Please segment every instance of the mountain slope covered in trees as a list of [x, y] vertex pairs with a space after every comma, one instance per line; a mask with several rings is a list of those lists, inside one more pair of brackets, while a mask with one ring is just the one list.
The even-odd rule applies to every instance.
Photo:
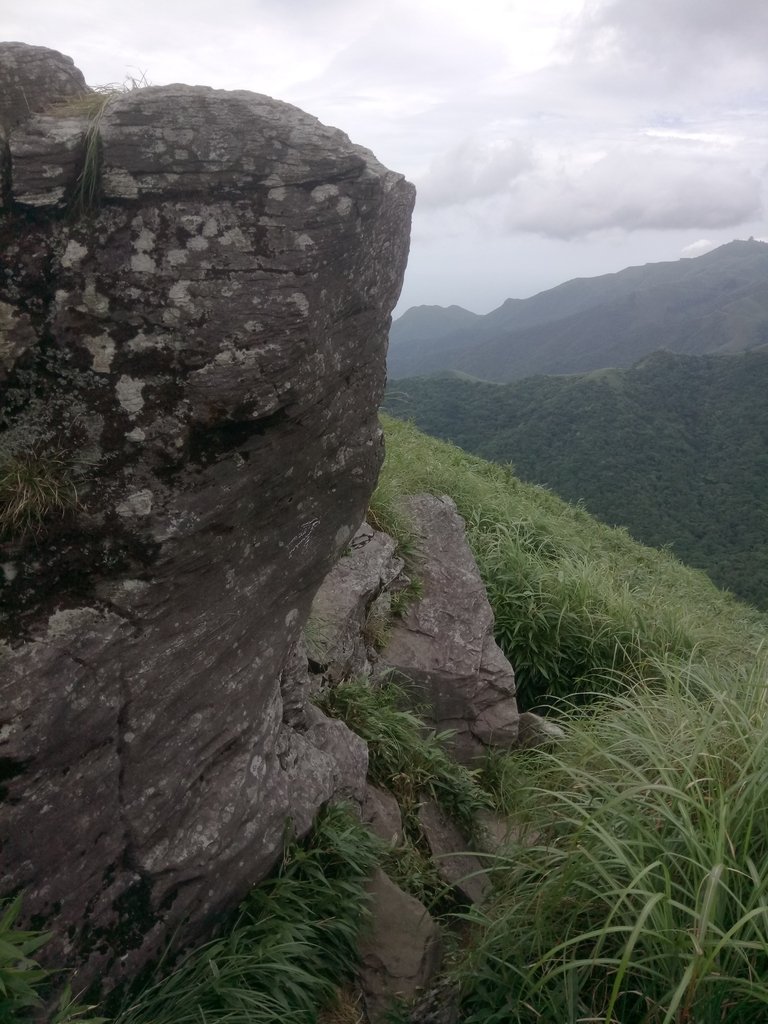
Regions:
[[603, 522], [627, 527], [638, 540], [654, 546], [668, 545], [680, 559], [705, 571], [720, 586], [763, 608], [768, 605], [768, 370], [768, 347], [739, 355], [698, 357], [658, 352], [628, 370], [603, 370], [581, 375], [533, 378], [502, 385], [451, 377], [396, 380], [389, 387], [385, 407], [396, 416], [413, 420], [420, 428], [485, 458], [512, 465], [522, 479], [545, 484], [570, 501], [580, 501]]
[[690, 354], [739, 352], [768, 343], [768, 244], [751, 240], [730, 243], [700, 257], [628, 268], [619, 273], [573, 280], [524, 300], [507, 300], [501, 307], [481, 317], [459, 307], [412, 307], [393, 324], [390, 334], [389, 371], [391, 379], [456, 370], [485, 380], [508, 381], [538, 374], [580, 373], [608, 366], [627, 367], [660, 348]]

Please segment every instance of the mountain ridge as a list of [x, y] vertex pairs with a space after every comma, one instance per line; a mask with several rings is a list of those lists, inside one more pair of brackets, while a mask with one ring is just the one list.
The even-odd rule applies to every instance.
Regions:
[[[392, 379], [456, 370], [487, 380], [507, 381], [537, 374], [579, 373], [607, 366], [631, 366], [645, 354], [660, 348], [695, 354], [723, 351], [740, 351], [768, 342], [768, 243], [736, 240], [699, 257], [633, 267], [599, 277], [576, 278], [526, 299], [509, 299], [488, 314], [472, 314], [460, 307], [412, 307], [393, 323], [390, 333], [389, 375]], [[462, 309], [460, 327], [454, 315], [445, 315], [447, 310]]]
[[708, 572], [718, 585], [761, 607], [768, 607], [768, 535], [765, 509], [768, 504], [768, 404], [763, 400], [768, 386], [768, 345], [742, 353], [697, 356], [659, 350], [646, 355], [631, 368], [607, 368], [574, 375], [532, 377], [503, 384], [464, 379], [454, 373], [393, 381], [389, 388], [384, 407], [393, 415], [412, 419], [419, 428], [479, 456], [512, 465], [520, 478], [547, 486], [571, 502], [583, 501], [591, 513], [607, 524], [625, 526], [641, 543], [669, 547], [685, 562]]

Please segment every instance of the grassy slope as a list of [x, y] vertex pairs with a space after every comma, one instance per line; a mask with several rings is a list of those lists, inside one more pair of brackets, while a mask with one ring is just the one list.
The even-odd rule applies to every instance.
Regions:
[[470, 912], [472, 942], [455, 972], [461, 988], [461, 1024], [747, 1024], [768, 1019], [768, 729], [768, 664], [760, 649], [768, 624], [758, 613], [715, 590], [706, 577], [681, 565], [667, 554], [641, 547], [620, 530], [608, 529], [540, 488], [520, 483], [506, 471], [420, 434], [410, 425], [387, 420], [388, 455], [373, 508], [402, 532], [394, 513], [397, 494], [424, 490], [452, 495], [468, 522], [468, 537], [479, 560], [498, 619], [500, 639], [516, 666], [528, 700], [547, 690], [571, 694], [586, 685], [606, 691], [586, 707], [580, 700], [559, 705], [566, 738], [553, 749], [495, 755], [485, 775], [499, 806], [513, 817], [518, 837], [495, 863], [496, 889], [491, 902]]
[[474, 453], [499, 462], [511, 462], [522, 478], [548, 485], [569, 501], [583, 500], [590, 511], [606, 523], [623, 525], [644, 544], [667, 545], [688, 564], [707, 570], [717, 584], [762, 607], [768, 607], [768, 534], [764, 510], [768, 497], [768, 349], [740, 355], [696, 357], [659, 353], [630, 370], [607, 370], [569, 377], [538, 377], [503, 386], [455, 379], [417, 379], [392, 383], [386, 405], [395, 415], [412, 418], [422, 430], [449, 440]]
[[468, 538], [478, 560], [496, 616], [497, 638], [515, 667], [522, 703], [530, 707], [547, 695], [563, 697], [587, 690], [613, 689], [616, 672], [629, 672], [642, 679], [659, 659], [708, 661], [716, 666], [746, 664], [768, 633], [766, 617], [716, 589], [703, 573], [686, 568], [671, 555], [636, 544], [624, 530], [602, 526], [580, 508], [570, 506], [542, 488], [520, 482], [506, 468], [483, 461], [445, 443], [424, 436], [411, 425], [386, 417], [387, 456], [372, 507], [385, 522], [398, 494], [424, 492], [452, 495], [467, 523]]

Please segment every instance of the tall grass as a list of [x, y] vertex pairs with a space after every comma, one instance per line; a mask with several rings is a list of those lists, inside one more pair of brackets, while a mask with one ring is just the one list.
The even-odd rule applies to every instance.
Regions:
[[441, 878], [421, 825], [419, 810], [425, 800], [432, 798], [456, 824], [468, 839], [477, 835], [477, 812], [490, 805], [490, 799], [478, 784], [479, 773], [455, 762], [444, 745], [449, 734], [439, 734], [429, 730], [412, 710], [404, 710], [409, 701], [393, 682], [374, 689], [364, 683], [349, 681], [323, 693], [317, 701], [326, 713], [342, 720], [368, 743], [370, 780], [393, 794], [401, 811], [403, 827], [403, 842], [388, 851], [384, 867], [397, 883], [439, 915], [456, 910], [450, 886]]
[[527, 708], [548, 700], [610, 691], [627, 682], [652, 679], [655, 661], [676, 658], [684, 662], [693, 657], [724, 666], [749, 663], [768, 631], [768, 619], [717, 590], [702, 573], [686, 568], [667, 552], [648, 549], [633, 541], [624, 530], [601, 526], [579, 507], [570, 506], [542, 488], [520, 483], [508, 469], [468, 455], [454, 447], [421, 434], [412, 426], [383, 416], [388, 451], [373, 504], [384, 521], [393, 514], [401, 531], [407, 528], [397, 504], [399, 496], [421, 492], [452, 496], [467, 524], [467, 537], [479, 565], [495, 615], [497, 640], [516, 670], [520, 703]]
[[365, 830], [344, 807], [329, 807], [319, 818], [309, 845], [291, 843], [278, 875], [255, 888], [242, 904], [238, 919], [222, 936], [190, 952], [168, 974], [145, 989], [115, 1017], [114, 1024], [280, 1024], [314, 1024], [321, 1007], [332, 1002], [339, 987], [350, 977], [356, 965], [358, 937], [369, 916], [365, 883], [381, 854], [381, 844]]
[[497, 864], [497, 898], [490, 909], [475, 908], [469, 916], [477, 927], [475, 948], [461, 971], [465, 1024], [596, 1024], [753, 1024], [768, 1018], [768, 671], [764, 661], [750, 673], [734, 672], [727, 685], [705, 666], [656, 666], [656, 687], [643, 686], [604, 699], [594, 715], [572, 715], [564, 742], [555, 749], [531, 752], [518, 759], [518, 771], [506, 773], [506, 803], [517, 807], [524, 830], [523, 840]]
[[350, 681], [323, 692], [317, 702], [326, 714], [343, 720], [350, 729], [367, 741], [369, 757], [369, 779], [392, 792], [405, 816], [414, 815], [424, 798], [433, 798], [468, 836], [475, 832], [477, 811], [487, 805], [487, 799], [477, 783], [478, 772], [458, 764], [447, 751], [445, 741], [450, 734], [438, 734], [427, 729], [416, 713], [405, 709], [410, 702], [403, 691], [392, 682], [375, 689], [365, 683]]

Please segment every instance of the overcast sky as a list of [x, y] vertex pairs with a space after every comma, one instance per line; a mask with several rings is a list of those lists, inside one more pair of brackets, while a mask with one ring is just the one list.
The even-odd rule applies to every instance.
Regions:
[[458, 304], [481, 313], [510, 297], [524, 297], [568, 279], [620, 270], [625, 266], [698, 254], [731, 239], [768, 236], [764, 221], [768, 151], [768, 0], [409, 0], [135, 0], [122, 4], [84, 0], [0, 0], [1, 37], [54, 47], [71, 56], [93, 86], [143, 74], [155, 85], [177, 81], [263, 92], [294, 103], [344, 131], [418, 186], [409, 268], [399, 310], [420, 303]]

